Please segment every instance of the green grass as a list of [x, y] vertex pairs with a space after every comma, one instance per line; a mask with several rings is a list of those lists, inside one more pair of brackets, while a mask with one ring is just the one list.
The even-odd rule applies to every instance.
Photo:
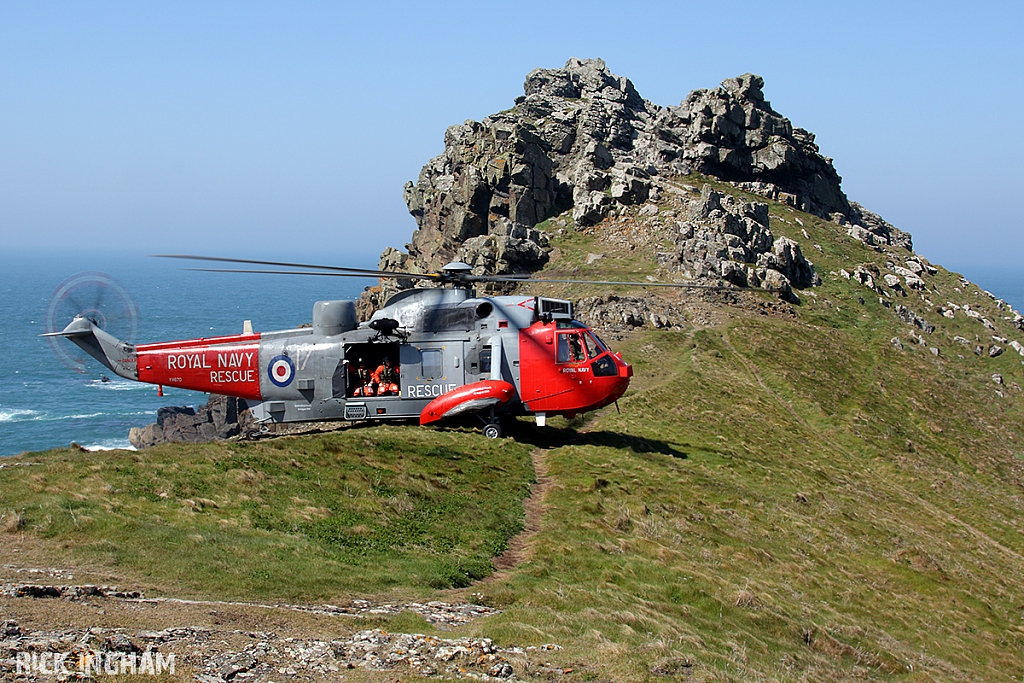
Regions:
[[319, 600], [340, 594], [448, 588], [467, 585], [493, 571], [490, 560], [522, 526], [522, 500], [532, 480], [527, 445], [491, 442], [474, 433], [432, 432], [383, 426], [319, 436], [278, 439], [257, 444], [219, 443], [196, 446], [168, 445], [137, 452], [84, 453], [69, 448], [48, 453], [43, 466], [0, 470], [0, 509], [22, 511], [24, 530], [61, 543], [82, 558], [134, 570], [158, 585], [224, 597], [264, 596], [269, 598]]
[[[566, 649], [543, 654], [549, 664], [573, 671], [559, 680], [763, 680], [1010, 681], [1024, 678], [1024, 399], [1011, 383], [1024, 384], [1024, 365], [1012, 349], [992, 360], [952, 341], [955, 335], [986, 340], [991, 333], [965, 315], [946, 320], [928, 305], [970, 301], [1009, 339], [1020, 335], [992, 301], [945, 270], [926, 278], [927, 292], [887, 293], [937, 326], [924, 347], [912, 343], [908, 327], [868, 289], [831, 273], [861, 265], [882, 268], [893, 258], [847, 237], [842, 227], [769, 201], [773, 232], [796, 239], [823, 279], [822, 287], [802, 291], [792, 318], [761, 315], [756, 308], [723, 309], [727, 321], [717, 327], [635, 331], [618, 346], [637, 374], [618, 408], [543, 429], [523, 423], [512, 440], [488, 441], [476, 433], [383, 426], [249, 444], [170, 446], [134, 453], [87, 454], [68, 450], [22, 456], [42, 466], [0, 469], [0, 509], [23, 513], [21, 530], [78, 559], [122, 568], [173, 594], [318, 600], [353, 594], [431, 597], [465, 597], [503, 608], [503, 613], [460, 629], [521, 647], [555, 641]], [[546, 272], [623, 277], [654, 253], [617, 253], [596, 230], [574, 231], [571, 225], [551, 242], [559, 251]], [[523, 500], [534, 477], [528, 454], [539, 446], [552, 481], [526, 563], [492, 578], [489, 562], [523, 523]], [[421, 629], [418, 617], [389, 617], [390, 629]], [[551, 673], [532, 668], [520, 678], [547, 681]], [[579, 298], [580, 289], [551, 287], [551, 292]], [[607, 254], [588, 268], [587, 252]]]
[[[509, 602], [509, 610], [485, 628], [513, 641], [553, 639], [574, 644], [568, 660], [598, 652], [612, 665], [612, 678], [642, 679], [656, 660], [689, 661], [688, 671], [700, 680], [891, 678], [948, 680], [1007, 680], [1022, 673], [1021, 588], [1014, 579], [1024, 567], [1021, 499], [1022, 469], [1001, 438], [1019, 439], [1020, 401], [1008, 405], [968, 382], [953, 382], [937, 373], [930, 357], [900, 355], [882, 338], [761, 319], [699, 333], [647, 332], [625, 349], [637, 370], [636, 390], [620, 401], [622, 414], [606, 413], [590, 427], [597, 433], [629, 434], [641, 448], [610, 448], [598, 442], [562, 447], [550, 453], [551, 473], [559, 483], [533, 561], [513, 578], [489, 586], [494, 600]], [[662, 372], [670, 358], [675, 371]]]

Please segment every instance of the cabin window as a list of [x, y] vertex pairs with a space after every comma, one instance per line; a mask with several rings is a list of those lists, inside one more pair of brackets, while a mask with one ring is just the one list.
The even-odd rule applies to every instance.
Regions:
[[580, 362], [585, 360], [584, 350], [584, 346], [579, 334], [572, 332], [558, 334], [557, 357], [557, 362], [563, 363], [570, 362]]
[[438, 349], [428, 349], [422, 351], [422, 375], [424, 379], [440, 378], [443, 374], [443, 360], [442, 351]]
[[480, 374], [490, 374], [492, 367], [492, 349], [488, 346], [480, 351]]
[[610, 356], [606, 355], [599, 358], [591, 365], [593, 375], [597, 377], [612, 376], [618, 375], [618, 370], [615, 363]]

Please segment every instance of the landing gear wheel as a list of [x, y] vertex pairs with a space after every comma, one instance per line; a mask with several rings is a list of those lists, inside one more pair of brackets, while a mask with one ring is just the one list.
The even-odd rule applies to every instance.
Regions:
[[246, 440], [255, 441], [269, 434], [270, 432], [270, 426], [264, 423], [265, 424], [259, 424], [257, 427], [246, 432]]
[[487, 424], [483, 429], [483, 435], [490, 439], [496, 439], [501, 437], [502, 431], [500, 425], [495, 423]]

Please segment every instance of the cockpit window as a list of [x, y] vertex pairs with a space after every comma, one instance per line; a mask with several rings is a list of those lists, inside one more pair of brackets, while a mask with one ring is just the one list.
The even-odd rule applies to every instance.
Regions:
[[595, 333], [592, 330], [588, 330], [588, 333], [593, 336], [600, 348], [604, 351], [611, 351], [610, 346], [606, 343]]
[[580, 362], [585, 360], [584, 347], [579, 334], [575, 332], [558, 333], [557, 357], [557, 361], [561, 363], [570, 362]]
[[594, 337], [589, 334], [584, 334], [583, 336], [589, 358], [594, 358], [604, 351], [597, 342]]

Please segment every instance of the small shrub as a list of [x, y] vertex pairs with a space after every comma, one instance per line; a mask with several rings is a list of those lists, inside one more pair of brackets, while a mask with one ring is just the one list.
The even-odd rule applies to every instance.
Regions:
[[0, 515], [0, 530], [7, 533], [15, 533], [24, 528], [25, 524], [24, 514], [15, 510], [10, 510]]

